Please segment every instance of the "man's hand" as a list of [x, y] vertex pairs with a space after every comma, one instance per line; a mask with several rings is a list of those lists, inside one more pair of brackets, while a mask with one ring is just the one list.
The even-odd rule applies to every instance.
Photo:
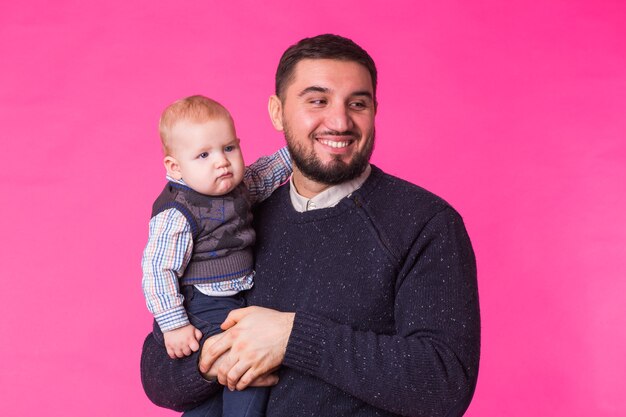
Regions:
[[[254, 380], [254, 385], [275, 383], [275, 376], [269, 374], [280, 366], [285, 354], [288, 340], [292, 330], [295, 313], [284, 313], [262, 307], [248, 307], [231, 311], [227, 318], [222, 325], [225, 332], [210, 338], [204, 343], [200, 356], [199, 367], [200, 371], [211, 376], [216, 375], [219, 382], [232, 390], [242, 390], [249, 386]], [[221, 357], [220, 362], [215, 361]]]
[[198, 342], [202, 337], [202, 333], [192, 325], [191, 324], [169, 331], [163, 332], [165, 345], [168, 354], [172, 359], [181, 358], [188, 356], [193, 352], [197, 352], [200, 346]]

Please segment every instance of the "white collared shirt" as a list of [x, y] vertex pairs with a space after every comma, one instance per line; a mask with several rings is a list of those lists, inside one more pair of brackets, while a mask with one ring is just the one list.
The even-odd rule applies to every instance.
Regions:
[[320, 193], [309, 199], [300, 195], [297, 191], [293, 181], [293, 175], [290, 180], [290, 196], [293, 207], [298, 212], [304, 212], [312, 210], [334, 207], [344, 198], [348, 196], [361, 187], [371, 173], [371, 167], [368, 163], [368, 166], [360, 176], [347, 182], [332, 186]]

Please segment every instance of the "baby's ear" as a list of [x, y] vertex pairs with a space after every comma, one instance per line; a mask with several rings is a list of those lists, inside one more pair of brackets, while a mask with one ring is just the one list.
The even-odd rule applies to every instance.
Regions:
[[182, 174], [180, 171], [180, 167], [178, 161], [174, 158], [170, 156], [166, 156], [164, 159], [164, 165], [166, 169], [167, 173], [167, 175], [174, 179], [178, 180], [182, 179]]

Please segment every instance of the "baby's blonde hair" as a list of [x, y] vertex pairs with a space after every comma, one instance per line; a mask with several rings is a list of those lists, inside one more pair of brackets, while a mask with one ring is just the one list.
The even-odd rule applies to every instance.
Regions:
[[162, 114], [159, 123], [159, 131], [163, 148], [165, 155], [169, 155], [172, 147], [172, 131], [174, 127], [178, 122], [185, 121], [196, 123], [201, 123], [222, 118], [227, 118], [232, 124], [232, 117], [226, 108], [214, 100], [200, 95], [195, 95], [178, 100], [167, 107]]

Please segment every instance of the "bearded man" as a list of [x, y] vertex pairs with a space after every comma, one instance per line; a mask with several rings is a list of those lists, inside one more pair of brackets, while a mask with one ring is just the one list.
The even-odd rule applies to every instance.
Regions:
[[461, 416], [468, 407], [475, 389], [479, 365], [480, 326], [475, 259], [461, 216], [442, 199], [415, 185], [389, 175], [368, 163], [374, 147], [377, 73], [373, 59], [353, 41], [336, 35], [322, 35], [302, 40], [283, 53], [276, 75], [276, 91], [269, 101], [269, 112], [274, 128], [283, 132], [294, 162], [292, 181], [280, 188], [255, 211], [256, 244], [255, 253], [255, 286], [246, 296], [249, 307], [233, 311], [221, 327], [226, 331], [203, 341], [202, 350], [190, 358], [171, 360], [152, 335], [147, 337], [142, 358], [142, 378], [147, 395], [158, 405], [186, 411], [185, 416], [205, 416], [218, 399], [210, 397], [222, 386], [240, 390], [252, 385], [272, 385], [266, 416]]

